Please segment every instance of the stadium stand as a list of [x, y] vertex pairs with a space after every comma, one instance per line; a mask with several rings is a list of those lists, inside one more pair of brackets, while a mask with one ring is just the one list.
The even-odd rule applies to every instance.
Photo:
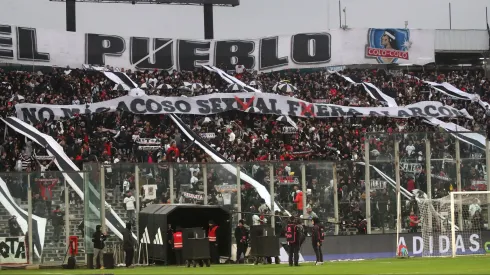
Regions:
[[[422, 144], [426, 134], [407, 134], [433, 132], [428, 137], [433, 145], [433, 157], [440, 159], [450, 158], [446, 152], [454, 152], [454, 142], [443, 132], [417, 118], [403, 119], [381, 118], [337, 118], [333, 119], [293, 118], [300, 130], [288, 132], [288, 124], [277, 120], [276, 116], [236, 112], [229, 112], [208, 117], [181, 116], [182, 120], [196, 133], [206, 138], [207, 142], [231, 162], [243, 164], [243, 169], [260, 183], [268, 186], [265, 161], [277, 162], [277, 176], [287, 183], [300, 173], [300, 162], [310, 161], [306, 171], [309, 193], [306, 207], [324, 219], [332, 217], [333, 192], [322, 179], [332, 179], [332, 171], [322, 167], [322, 161], [338, 162], [339, 196], [341, 216], [357, 215], [364, 208], [361, 184], [363, 173], [353, 162], [363, 160], [364, 139], [370, 139], [371, 155], [383, 171], [393, 171], [383, 166], [392, 165], [391, 139], [386, 142], [382, 136], [404, 133], [400, 147], [401, 157], [408, 163], [423, 163]], [[155, 203], [169, 203], [168, 186], [168, 162], [175, 162], [174, 175], [177, 190], [176, 203], [201, 203], [199, 199], [186, 197], [184, 193], [196, 194], [202, 192], [203, 173], [200, 164], [211, 161], [204, 151], [188, 140], [166, 115], [137, 115], [125, 112], [114, 112], [74, 118], [54, 123], [42, 122], [34, 126], [39, 130], [54, 137], [80, 169], [84, 171], [84, 163], [99, 161], [112, 169], [106, 176], [108, 200], [118, 215], [126, 220], [128, 216], [122, 205], [123, 184], [127, 181], [134, 191], [134, 163], [152, 163], [141, 170], [144, 182], [158, 185]], [[2, 68], [0, 72], [0, 115], [4, 117], [15, 115], [14, 105], [20, 102], [54, 104], [89, 104], [128, 94], [98, 71], [73, 69], [68, 74], [61, 67], [37, 72], [19, 71]], [[460, 118], [450, 121], [475, 132], [485, 132], [488, 126], [487, 113], [475, 102], [450, 99], [426, 85], [421, 81], [447, 82], [466, 92], [479, 95], [481, 100], [490, 101], [490, 83], [480, 70], [436, 72], [417, 72], [389, 71], [382, 69], [347, 69], [341, 74], [373, 83], [400, 105], [429, 100], [436, 100], [459, 109], [466, 109], [475, 120]], [[361, 87], [352, 85], [340, 75], [324, 70], [286, 71], [258, 74], [246, 70], [234, 76], [266, 92], [275, 92], [309, 101], [351, 106], [382, 106], [381, 102], [370, 97]], [[203, 69], [191, 72], [163, 71], [125, 72], [139, 85], [146, 84], [145, 93], [166, 96], [188, 96], [227, 91], [229, 85], [217, 75]], [[26, 200], [15, 173], [41, 170], [41, 166], [33, 159], [34, 155], [46, 155], [43, 149], [10, 130], [6, 130], [0, 148], [0, 169], [12, 195], [26, 208]], [[222, 204], [231, 199], [216, 192], [215, 185], [237, 180], [217, 168], [208, 170], [208, 184], [209, 204]], [[291, 184], [275, 186], [277, 202], [294, 214], [301, 208], [295, 201]], [[442, 196], [451, 188], [451, 183], [444, 180], [454, 173], [452, 165], [442, 163], [433, 169], [441, 176], [434, 185], [440, 189], [435, 196]], [[247, 183], [243, 183], [242, 211], [260, 212], [260, 199]], [[483, 175], [477, 165], [484, 163], [483, 159], [474, 161], [464, 167], [464, 188], [472, 188], [472, 181], [483, 180]], [[57, 205], [63, 206], [62, 179], [52, 164], [46, 171], [51, 171], [59, 180], [52, 188], [51, 211]], [[387, 206], [393, 195], [379, 190], [372, 200], [373, 209], [388, 209], [388, 215], [394, 215], [395, 208]], [[83, 207], [74, 194], [71, 212], [71, 232], [80, 232], [76, 227], [83, 221]], [[62, 245], [45, 244], [44, 261], [61, 261], [65, 251]], [[160, 150], [140, 151], [134, 137], [159, 139]], [[289, 83], [298, 89], [292, 92], [273, 91], [273, 86], [280, 81]], [[386, 220], [384, 212], [373, 220], [373, 227], [384, 228]], [[462, 158], [471, 158], [475, 152], [473, 148], [462, 143]], [[179, 89], [186, 82], [203, 84], [200, 90]], [[48, 223], [46, 236], [49, 243], [54, 233], [52, 225]], [[410, 176], [402, 175], [404, 187], [409, 187]], [[0, 220], [6, 222], [10, 216], [2, 209]], [[172, 89], [158, 88], [162, 84], [170, 85]], [[2, 226], [1, 237], [9, 234]], [[116, 245], [117, 239], [112, 237], [110, 245]]]

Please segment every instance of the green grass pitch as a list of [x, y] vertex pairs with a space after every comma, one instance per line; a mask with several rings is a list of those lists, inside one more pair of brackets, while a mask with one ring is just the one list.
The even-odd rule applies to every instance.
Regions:
[[316, 266], [312, 263], [306, 263], [302, 264], [298, 267], [290, 267], [286, 264], [276, 265], [225, 265], [213, 266], [208, 268], [204, 267], [189, 268], [183, 267], [137, 267], [132, 269], [120, 268], [109, 270], [90, 270], [84, 269], [70, 270], [54, 269], [2, 271], [2, 273], [9, 274], [41, 274], [45, 275], [78, 274], [139, 274], [143, 275], [150, 274], [210, 274], [214, 275], [221, 274], [329, 274], [380, 274], [378, 275], [412, 274], [490, 274], [490, 257], [486, 256], [469, 257], [447, 258], [432, 258], [390, 259], [332, 262], [327, 262], [322, 266]]

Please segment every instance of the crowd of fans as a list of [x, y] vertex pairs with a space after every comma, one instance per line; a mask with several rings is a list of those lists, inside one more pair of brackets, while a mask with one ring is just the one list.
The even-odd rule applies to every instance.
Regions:
[[[305, 207], [309, 217], [330, 218], [333, 214], [333, 162], [337, 165], [338, 194], [340, 215], [346, 219], [361, 219], [365, 210], [364, 167], [354, 162], [364, 160], [364, 141], [369, 139], [371, 164], [394, 179], [394, 139], [400, 139], [400, 156], [402, 164], [402, 185], [410, 191], [419, 188], [426, 191], [425, 160], [425, 140], [430, 140], [434, 196], [443, 196], [455, 187], [455, 139], [446, 133], [425, 123], [419, 118], [404, 119], [384, 118], [293, 118], [299, 129], [293, 129], [289, 124], [277, 121], [277, 116], [235, 112], [229, 112], [207, 117], [185, 115], [180, 118], [224, 157], [234, 163], [240, 163], [242, 171], [270, 189], [269, 163], [274, 166], [276, 200], [288, 212], [302, 214]], [[82, 170], [86, 170], [89, 162], [105, 163], [106, 185], [113, 197], [121, 203], [136, 188], [142, 188], [143, 201], [168, 203], [170, 198], [169, 181], [170, 168], [173, 173], [176, 203], [203, 203], [204, 162], [213, 162], [202, 149], [187, 138], [167, 115], [142, 115], [119, 111], [52, 122], [40, 122], [34, 126], [39, 130], [54, 137], [67, 155]], [[42, 72], [13, 71], [6, 68], [0, 70], [0, 116], [5, 117], [15, 115], [15, 105], [20, 102], [51, 104], [88, 104], [119, 97], [128, 94], [98, 71], [53, 68]], [[402, 105], [428, 100], [439, 101], [459, 109], [466, 109], [475, 119], [458, 118], [451, 121], [472, 131], [484, 133], [487, 127], [485, 110], [473, 101], [453, 100], [431, 89], [423, 81], [447, 82], [464, 91], [478, 94], [483, 101], [490, 100], [490, 83], [481, 70], [414, 73], [369, 69], [365, 70], [344, 70], [342, 74], [356, 77], [373, 84]], [[352, 85], [339, 75], [323, 70], [298, 71], [294, 70], [259, 74], [246, 70], [234, 75], [246, 83], [252, 83], [264, 92], [282, 93], [271, 89], [278, 81], [287, 81], [298, 90], [282, 94], [308, 101], [353, 106], [380, 106], [384, 104], [372, 98], [360, 86]], [[218, 75], [203, 69], [191, 72], [163, 71], [125, 72], [139, 85], [145, 84], [147, 95], [178, 96], [190, 96], [227, 91], [227, 83]], [[37, 172], [56, 171], [57, 167], [48, 160], [35, 157], [48, 155], [43, 149], [10, 130], [6, 130], [0, 149], [0, 172]], [[394, 227], [395, 197], [390, 185], [372, 168], [371, 176], [373, 227]], [[208, 203], [229, 205], [233, 210], [236, 201], [237, 178], [218, 164], [208, 164], [206, 168]], [[484, 152], [461, 142], [463, 188], [474, 188], [476, 182], [484, 179]], [[242, 212], [258, 213], [262, 201], [250, 183], [241, 181]], [[25, 200], [26, 186], [25, 175], [11, 174], [8, 182], [13, 196]], [[158, 138], [159, 149], [139, 150], [138, 138]], [[53, 182], [40, 180], [36, 193], [47, 202]], [[135, 186], [134, 163], [140, 163], [141, 183], [157, 186], [153, 193], [141, 186]], [[201, 90], [180, 89], [184, 82], [204, 84]], [[306, 164], [305, 173], [307, 190], [301, 190], [302, 164]], [[307, 206], [297, 198], [306, 195]], [[157, 88], [162, 84], [169, 84], [172, 88]]]

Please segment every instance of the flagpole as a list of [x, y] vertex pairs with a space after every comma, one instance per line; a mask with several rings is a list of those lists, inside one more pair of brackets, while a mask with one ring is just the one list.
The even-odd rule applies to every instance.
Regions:
[[341, 6], [341, 1], [339, 0], [339, 28], [342, 28], [342, 21]]
[[[488, 20], [488, 7], [486, 7], [485, 10], [486, 16], [486, 23], [487, 31], [489, 35], [489, 49], [486, 55], [485, 54], [485, 58], [487, 58], [490, 56], [490, 28]], [[486, 59], [484, 61], [485, 73], [485, 77], [487, 77], [488, 69], [489, 64], [487, 63], [490, 62]]]
[[488, 7], [486, 7], [486, 23], [488, 27], [488, 22], [489, 24], [488, 19]]
[[449, 26], [451, 30], [452, 28], [452, 14], [451, 7], [451, 3], [449, 3]]

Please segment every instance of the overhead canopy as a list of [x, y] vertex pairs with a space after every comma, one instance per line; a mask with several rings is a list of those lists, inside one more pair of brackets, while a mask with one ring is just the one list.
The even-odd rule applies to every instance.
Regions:
[[[240, 0], [75, 0], [75, 2], [82, 2], [105, 3], [118, 3], [141, 4], [166, 4], [187, 5], [204, 5], [208, 4], [213, 5], [234, 7], [240, 4]], [[67, 2], [67, 0], [51, 0], [49, 1], [62, 2]]]

